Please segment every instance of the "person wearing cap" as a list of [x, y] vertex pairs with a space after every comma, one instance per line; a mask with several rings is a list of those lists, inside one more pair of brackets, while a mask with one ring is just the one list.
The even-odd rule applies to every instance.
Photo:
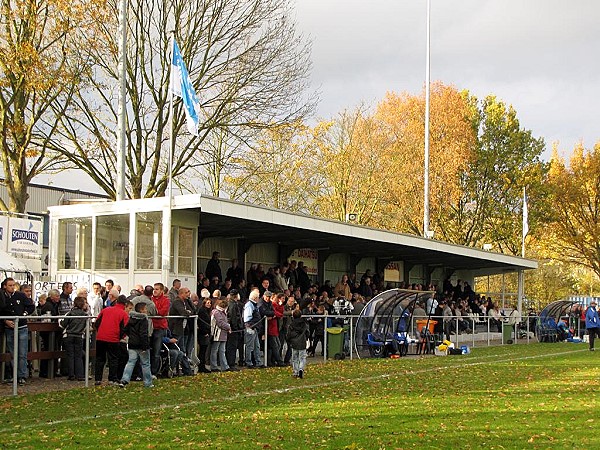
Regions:
[[258, 288], [254, 288], [249, 295], [249, 301], [244, 305], [243, 317], [245, 329], [244, 335], [245, 349], [245, 364], [247, 368], [255, 368], [264, 367], [261, 355], [260, 341], [259, 337], [262, 325], [262, 317], [257, 303], [260, 296]]
[[586, 320], [585, 322], [589, 337], [589, 347], [590, 351], [594, 351], [594, 341], [595, 337], [599, 330], [600, 322], [597, 310], [597, 302], [594, 300], [592, 300], [586, 312]]

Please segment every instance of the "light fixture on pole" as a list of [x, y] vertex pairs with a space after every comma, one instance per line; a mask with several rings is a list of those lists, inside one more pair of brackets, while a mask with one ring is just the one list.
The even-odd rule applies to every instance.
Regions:
[[429, 133], [430, 111], [430, 12], [431, 0], [427, 0], [427, 13], [426, 36], [426, 71], [425, 94], [425, 125], [424, 148], [424, 212], [423, 235], [428, 238], [430, 238], [429, 222]]

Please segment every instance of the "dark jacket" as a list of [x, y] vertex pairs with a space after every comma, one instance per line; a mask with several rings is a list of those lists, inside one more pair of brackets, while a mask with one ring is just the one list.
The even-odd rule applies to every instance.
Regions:
[[221, 269], [219, 264], [220, 260], [212, 258], [208, 261], [205, 272], [205, 277], [211, 280], [212, 282], [212, 278], [216, 276], [219, 278], [219, 281], [223, 281]]
[[60, 295], [59, 313], [61, 313], [58, 315], [65, 315], [72, 309], [73, 303], [73, 302], [69, 295], [64, 292], [63, 291]]
[[129, 314], [130, 320], [125, 328], [125, 332], [128, 336], [128, 345], [129, 349], [146, 350], [150, 348], [150, 337], [149, 332], [150, 326], [150, 322], [146, 314], [139, 313], [132, 310]]
[[[262, 300], [258, 307], [260, 314], [261, 318], [268, 317], [266, 318], [271, 318], [275, 317], [275, 312], [273, 308], [273, 303]], [[268, 331], [264, 329], [264, 320], [261, 320], [261, 325], [260, 329], [259, 334], [262, 335], [266, 333], [268, 335], [272, 335]], [[267, 323], [269, 324], [272, 319], [269, 319]]]
[[[177, 300], [172, 303], [169, 312], [169, 316], [188, 316], [192, 314], [190, 310], [187, 309], [185, 302], [178, 298]], [[181, 339], [184, 335], [184, 324], [185, 318], [170, 318], [168, 322], [169, 324], [169, 328], [173, 334], [176, 338]]]
[[[3, 290], [0, 297], [0, 315], [9, 316], [28, 316], [33, 314], [35, 310], [35, 306], [32, 300], [26, 297], [22, 292], [16, 291], [10, 296]], [[28, 322], [25, 320], [19, 320], [19, 328], [26, 327]]]
[[237, 300], [230, 300], [227, 311], [227, 318], [230, 325], [232, 331], [239, 331], [244, 329], [244, 325], [243, 322], [241, 309], [240, 304]]
[[308, 326], [306, 320], [301, 317], [293, 318], [287, 334], [288, 341], [291, 348], [297, 350], [304, 350], [307, 348], [306, 345], [309, 333]]
[[88, 314], [80, 308], [73, 308], [65, 315], [69, 317], [59, 320], [59, 325], [63, 328], [65, 336], [73, 336], [83, 338], [86, 328], [88, 321]]
[[210, 335], [211, 309], [201, 306], [198, 310], [198, 337], [206, 336]]

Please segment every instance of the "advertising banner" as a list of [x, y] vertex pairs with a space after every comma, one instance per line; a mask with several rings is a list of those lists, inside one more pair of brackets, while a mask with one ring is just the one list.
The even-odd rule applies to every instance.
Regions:
[[11, 217], [9, 221], [9, 226], [8, 235], [3, 236], [7, 243], [7, 252], [24, 255], [32, 257], [41, 256], [42, 252], [42, 222], [37, 220], [33, 220], [21, 218], [15, 218]]
[[8, 226], [8, 217], [6, 216], [0, 216], [0, 250], [5, 251], [7, 251], [7, 246]]
[[308, 270], [307, 271], [308, 275], [318, 275], [318, 251], [314, 249], [306, 248], [294, 250], [292, 254], [289, 259], [299, 261], [303, 261]]

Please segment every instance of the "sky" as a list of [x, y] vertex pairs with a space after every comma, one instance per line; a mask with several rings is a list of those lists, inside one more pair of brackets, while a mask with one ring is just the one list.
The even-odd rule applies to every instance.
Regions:
[[[590, 149], [600, 138], [600, 0], [431, 0], [431, 81], [440, 81], [468, 91], [480, 98], [493, 94], [516, 109], [521, 126], [546, 141], [546, 150], [542, 157], [549, 160], [553, 143], [558, 142], [562, 156], [568, 156], [579, 141]], [[424, 87], [426, 54], [426, 0], [295, 0], [292, 11], [298, 31], [312, 42], [312, 59], [311, 88], [318, 91], [320, 99], [315, 119], [329, 119], [344, 110], [363, 104], [374, 107], [388, 91], [419, 94]], [[60, 186], [95, 192], [100, 190], [89, 180], [82, 180], [80, 175], [61, 177]], [[37, 176], [34, 182], [55, 184], [54, 176]]]
[[[590, 149], [600, 138], [600, 0], [431, 0], [431, 82], [438, 80], [461, 89], [467, 89], [481, 99], [491, 93], [516, 109], [521, 126], [532, 131], [535, 137], [543, 137], [546, 143], [545, 160], [550, 157], [553, 143], [558, 142], [562, 154], [567, 156], [579, 141]], [[422, 91], [425, 81], [426, 49], [426, 0], [295, 0], [295, 15], [298, 30], [311, 40], [313, 68], [310, 85], [319, 92], [318, 118], [330, 118], [345, 109], [351, 109], [362, 103], [373, 107], [389, 91], [417, 94]]]

